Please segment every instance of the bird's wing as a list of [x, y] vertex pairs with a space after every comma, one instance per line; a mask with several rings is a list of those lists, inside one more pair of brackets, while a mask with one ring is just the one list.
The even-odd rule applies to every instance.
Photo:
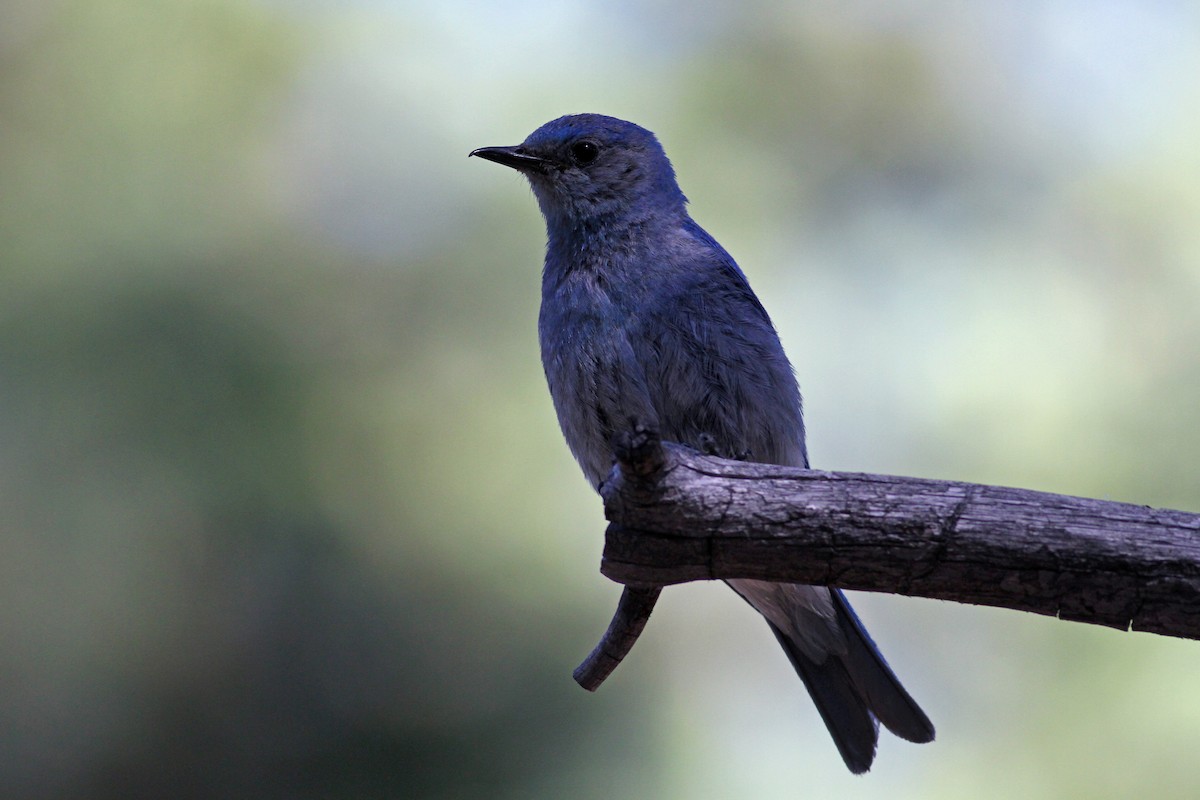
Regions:
[[654, 264], [647, 279], [657, 282], [637, 314], [642, 329], [629, 338], [644, 372], [664, 438], [727, 457], [806, 467], [800, 395], [794, 376], [771, 321], [738, 266], [699, 226], [684, 230], [665, 263]]

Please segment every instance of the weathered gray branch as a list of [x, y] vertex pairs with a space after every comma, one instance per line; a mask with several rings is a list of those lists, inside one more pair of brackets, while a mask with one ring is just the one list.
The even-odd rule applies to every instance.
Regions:
[[613, 618], [601, 641], [572, 674], [579, 686], [589, 691], [595, 691], [616, 667], [633, 646], [647, 622], [661, 591], [661, 586], [642, 589], [626, 586], [624, 590]]
[[824, 472], [718, 459], [667, 443], [660, 446], [649, 436], [640, 472], [620, 464], [602, 490], [610, 523], [601, 571], [627, 585], [660, 585], [708, 578], [750, 578], [830, 585], [1032, 611], [1078, 621], [1200, 639], [1200, 514], [976, 484], [840, 472]]
[[[638, 429], [617, 442], [618, 463], [602, 490], [609, 524], [601, 571], [627, 588], [611, 628], [589, 661], [604, 653], [603, 670], [593, 668], [587, 688], [595, 690], [633, 645], [662, 585], [701, 579], [753, 578], [910, 595], [1009, 608], [1111, 627], [1200, 639], [1200, 514], [986, 485], [853, 473], [825, 472], [721, 459], [658, 440], [652, 433]], [[655, 591], [647, 606], [623, 602], [632, 590]]]

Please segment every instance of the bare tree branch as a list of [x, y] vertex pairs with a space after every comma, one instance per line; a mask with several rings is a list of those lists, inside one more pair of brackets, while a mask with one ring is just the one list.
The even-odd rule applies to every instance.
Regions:
[[589, 691], [595, 691], [612, 672], [633, 646], [647, 622], [661, 591], [660, 587], [645, 589], [625, 587], [613, 618], [601, 641], [572, 674], [579, 686]]
[[[661, 592], [661, 586], [654, 585], [643, 587], [625, 587], [611, 622], [601, 640], [585, 660], [574, 670], [573, 677], [580, 686], [589, 691], [596, 691], [632, 648], [645, 626]], [[617, 434], [612, 443], [618, 461], [612, 474], [622, 474], [629, 481], [639, 485], [645, 480], [656, 480], [663, 466], [663, 459], [666, 455], [657, 436], [631, 419], [631, 430]]]
[[832, 473], [719, 459], [671, 444], [660, 444], [652, 434], [637, 430], [618, 451], [619, 463], [602, 489], [609, 521], [601, 572], [628, 587], [649, 588], [698, 579], [751, 578], [904, 594], [1055, 615], [1063, 619], [1195, 639], [1200, 638], [1200, 514], [968, 483], [849, 473]]

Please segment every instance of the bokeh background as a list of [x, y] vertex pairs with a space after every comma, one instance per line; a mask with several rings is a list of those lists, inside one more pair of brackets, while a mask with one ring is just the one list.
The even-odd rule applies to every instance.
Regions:
[[895, 668], [938, 725], [938, 743], [920, 748], [885, 735], [873, 773], [850, 777], [768, 628], [719, 585], [669, 589], [636, 650], [597, 695], [578, 690], [569, 674], [606, 626], [619, 589], [598, 575], [603, 513], [560, 440], [540, 370], [534, 330], [543, 233], [535, 204], [518, 174], [465, 156], [475, 146], [516, 143], [546, 119], [590, 110], [633, 119], [661, 135], [698, 219], [739, 259], [774, 318], [805, 389], [812, 458], [818, 467], [964, 479], [1200, 511], [1200, 8], [1189, 2], [952, 3], [867, 0], [804, 3], [466, 2], [459, 0], [5, 0], [0, 6], [0, 797], [13, 798], [943, 798], [1200, 797], [1200, 650], [1192, 642], [1092, 628], [1017, 613], [877, 595], [855, 601]]

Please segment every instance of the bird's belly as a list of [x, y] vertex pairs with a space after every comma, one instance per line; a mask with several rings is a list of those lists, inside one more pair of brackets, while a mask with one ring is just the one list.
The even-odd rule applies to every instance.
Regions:
[[658, 419], [647, 388], [642, 367], [638, 362], [622, 328], [594, 315], [576, 315], [574, 319], [541, 326], [541, 343], [543, 366], [561, 430], [570, 449], [593, 486], [598, 486], [613, 465], [612, 441], [614, 436], [638, 423], [657, 429]]

